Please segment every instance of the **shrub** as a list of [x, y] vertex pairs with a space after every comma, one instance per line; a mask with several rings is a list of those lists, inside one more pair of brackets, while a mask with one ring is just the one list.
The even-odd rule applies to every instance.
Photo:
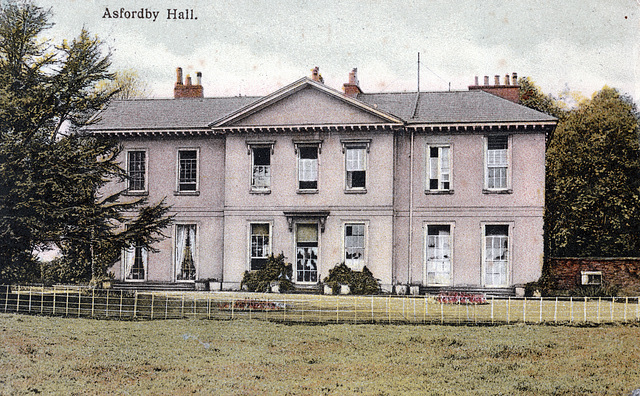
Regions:
[[285, 263], [284, 256], [281, 252], [277, 257], [272, 254], [268, 257], [265, 267], [263, 269], [255, 271], [245, 271], [241, 284], [241, 287], [246, 285], [249, 291], [266, 292], [270, 292], [270, 286], [272, 282], [279, 281], [280, 285], [280, 291], [288, 291], [293, 289], [293, 285], [291, 281], [292, 273], [292, 264], [288, 263]]
[[379, 294], [381, 289], [380, 287], [379, 280], [375, 278], [369, 269], [365, 266], [362, 271], [354, 271], [343, 263], [342, 263], [335, 266], [333, 269], [329, 270], [329, 275], [322, 281], [331, 287], [333, 294], [338, 294], [340, 291], [340, 285], [345, 284], [349, 285], [351, 293], [357, 295], [364, 295]]

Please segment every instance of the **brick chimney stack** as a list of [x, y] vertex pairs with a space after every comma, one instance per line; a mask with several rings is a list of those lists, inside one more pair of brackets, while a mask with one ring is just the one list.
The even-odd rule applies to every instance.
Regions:
[[476, 90], [481, 90], [494, 95], [498, 96], [516, 103], [519, 103], [519, 86], [517, 80], [517, 73], [513, 73], [511, 83], [508, 74], [505, 76], [503, 85], [500, 84], [500, 75], [494, 75], [494, 85], [489, 85], [489, 76], [484, 76], [484, 85], [479, 85], [477, 75], [475, 78], [475, 84], [468, 87], [469, 91]]
[[356, 98], [358, 94], [363, 93], [359, 86], [359, 82], [357, 76], [357, 68], [353, 68], [349, 74], [349, 78], [348, 83], [343, 84], [344, 94], [349, 97]]
[[197, 84], [193, 86], [191, 78], [188, 74], [186, 77], [186, 84], [183, 84], [183, 73], [182, 68], [178, 67], [176, 70], [177, 78], [174, 89], [174, 98], [203, 98], [203, 88], [201, 83], [202, 72], [197, 72]]

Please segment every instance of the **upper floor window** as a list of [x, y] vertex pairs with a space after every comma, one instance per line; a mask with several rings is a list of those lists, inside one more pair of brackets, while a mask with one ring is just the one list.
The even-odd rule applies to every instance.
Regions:
[[142, 150], [133, 150], [127, 152], [127, 162], [128, 184], [128, 192], [143, 192], [147, 190], [146, 161], [146, 151]]
[[194, 149], [182, 149], [178, 151], [178, 192], [196, 192], [198, 189], [198, 150]]
[[451, 160], [450, 156], [451, 150], [449, 145], [437, 146], [431, 145], [427, 147], [428, 160], [427, 163], [427, 190], [432, 191], [451, 191]]
[[317, 190], [318, 186], [318, 155], [319, 149], [317, 145], [312, 146], [297, 146], [298, 158], [298, 190]]
[[269, 190], [271, 186], [271, 147], [262, 147], [258, 146], [256, 147], [252, 147], [251, 151], [252, 157], [252, 177], [251, 186], [253, 190]]
[[486, 139], [486, 157], [485, 161], [486, 165], [485, 174], [485, 188], [488, 190], [508, 190], [509, 186], [509, 137], [505, 135], [499, 135], [497, 136], [488, 136]]
[[348, 146], [345, 148], [346, 190], [366, 190], [367, 166], [367, 152], [366, 147], [357, 145], [359, 146]]

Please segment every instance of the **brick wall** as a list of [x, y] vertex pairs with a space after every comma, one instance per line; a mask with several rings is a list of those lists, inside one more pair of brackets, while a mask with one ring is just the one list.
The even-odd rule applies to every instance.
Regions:
[[549, 264], [551, 279], [555, 282], [557, 289], [572, 289], [581, 286], [581, 275], [582, 271], [602, 271], [602, 282], [607, 285], [616, 286], [622, 290], [629, 292], [640, 292], [640, 258], [551, 258]]

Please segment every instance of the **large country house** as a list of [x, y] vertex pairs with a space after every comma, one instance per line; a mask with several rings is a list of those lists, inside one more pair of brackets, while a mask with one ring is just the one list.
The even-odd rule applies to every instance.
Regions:
[[123, 144], [122, 163], [131, 178], [124, 183], [112, 183], [111, 189], [125, 189], [128, 196], [146, 195], [152, 203], [166, 197], [176, 216], [168, 238], [158, 244], [159, 253], [148, 253], [136, 246], [123, 253], [121, 262], [112, 269], [119, 281], [183, 283], [216, 278], [226, 290], [238, 289], [244, 272], [262, 268], [269, 253], [282, 253], [294, 268], [293, 280], [298, 288], [315, 288], [336, 264], [343, 263], [357, 271], [367, 266], [388, 292], [397, 284], [437, 289], [462, 287], [513, 291], [515, 286], [538, 279], [543, 263], [543, 216], [545, 181], [545, 137], [555, 126], [557, 119], [518, 104], [518, 90], [516, 74], [494, 84], [476, 82], [467, 91], [435, 92], [365, 93], [360, 90], [355, 68], [341, 92], [324, 85], [316, 67], [310, 77], [304, 77], [264, 97], [204, 97], [199, 73], [195, 84], [178, 69], [174, 98], [112, 101], [85, 131], [116, 138]]

